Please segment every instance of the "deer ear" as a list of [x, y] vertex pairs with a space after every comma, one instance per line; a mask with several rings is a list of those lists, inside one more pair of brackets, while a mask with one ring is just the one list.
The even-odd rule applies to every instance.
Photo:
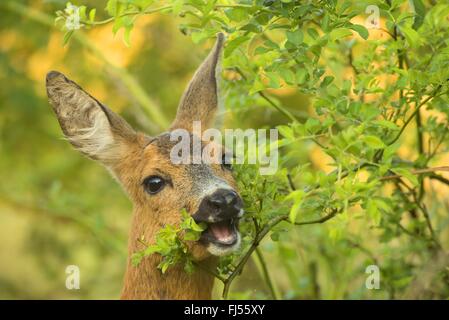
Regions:
[[128, 146], [137, 141], [137, 136], [134, 130], [128, 125], [126, 121], [95, 99], [74, 82], [66, 78], [63, 74], [56, 71], [52, 71], [47, 74], [46, 80], [47, 94], [50, 102], [56, 115], [63, 132], [72, 145], [85, 155], [92, 159], [101, 161], [104, 165], [113, 165], [116, 161], [122, 157]]
[[175, 120], [170, 129], [176, 129], [181, 128], [192, 131], [193, 121], [201, 121], [201, 125], [203, 129], [207, 129], [212, 124], [218, 105], [218, 79], [220, 71], [220, 61], [224, 40], [224, 35], [219, 32], [215, 45], [209, 54], [197, 70], [185, 91], [184, 92], [180, 102]]

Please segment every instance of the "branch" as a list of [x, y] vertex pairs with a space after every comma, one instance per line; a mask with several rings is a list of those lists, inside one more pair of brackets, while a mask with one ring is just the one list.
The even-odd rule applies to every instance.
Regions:
[[262, 271], [265, 281], [267, 284], [269, 288], [271, 295], [274, 300], [278, 300], [274, 286], [268, 271], [265, 260], [261, 251], [260, 248], [256, 248], [256, 255], [261, 265]]
[[[171, 11], [173, 6], [171, 5], [160, 6], [162, 7], [153, 8], [149, 8], [142, 11], [137, 10], [126, 12], [120, 15], [111, 17], [103, 20], [97, 21], [93, 21], [85, 20], [81, 21], [83, 24], [92, 26], [108, 24], [116, 20], [117, 19], [122, 18], [128, 16], [147, 15], [156, 13], [164, 11]], [[214, 6], [215, 10], [219, 9], [234, 8], [253, 8], [253, 5], [239, 4], [218, 4]], [[259, 11], [263, 11], [265, 12], [272, 13], [273, 11], [266, 8], [258, 8]]]
[[443, 183], [449, 186], [449, 179], [446, 178], [442, 176], [435, 174], [433, 174], [428, 177], [431, 179], [433, 179], [441, 182], [442, 183]]
[[325, 222], [333, 218], [339, 211], [336, 209], [332, 209], [332, 211], [328, 214], [327, 215], [315, 220], [299, 222], [295, 222], [294, 224], [298, 226], [305, 225], [316, 224], [320, 224]]
[[415, 110], [405, 122], [399, 132], [396, 136], [392, 141], [388, 143], [389, 146], [395, 143], [400, 137], [408, 125], [411, 121], [418, 113], [421, 107], [423, 106], [432, 99], [433, 99], [438, 92], [442, 87], [441, 83], [432, 93], [417, 106]]
[[[286, 109], [283, 107], [278, 105], [262, 91], [258, 91], [259, 96], [261, 97], [268, 102], [268, 103], [282, 114], [294, 122], [298, 122], [297, 118]], [[247, 78], [244, 73], [239, 69], [241, 68], [236, 67], [235, 69], [245, 81]]]
[[[428, 168], [415, 170], [411, 172], [412, 174], [417, 175], [429, 173], [432, 173], [438, 171], [444, 171], [449, 172], [449, 166], [442, 166], [438, 167]], [[398, 179], [404, 176], [400, 175], [390, 175], [379, 178], [380, 181], [385, 181], [387, 180]], [[449, 186], [449, 180], [443, 177], [436, 175], [431, 175], [430, 178], [433, 178], [438, 180], [442, 179], [442, 182], [447, 183]]]
[[[244, 266], [253, 252], [255, 251], [260, 243], [273, 227], [283, 221], [289, 222], [289, 218], [288, 214], [284, 214], [271, 219], [261, 230], [258, 234], [256, 234], [255, 238], [249, 249], [247, 251], [240, 259], [232, 273], [228, 277], [224, 282], [223, 280], [224, 286], [222, 297], [225, 299], [227, 299], [230, 287], [234, 279], [238, 275], [242, 272]], [[301, 226], [301, 225], [320, 224], [325, 222], [331, 219], [338, 213], [338, 209], [333, 209], [330, 213], [323, 217], [315, 220], [299, 222], [294, 223], [294, 225]]]

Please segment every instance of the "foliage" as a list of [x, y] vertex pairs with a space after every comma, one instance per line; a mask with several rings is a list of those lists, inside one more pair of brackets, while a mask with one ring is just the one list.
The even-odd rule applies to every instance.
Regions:
[[179, 227], [171, 225], [167, 225], [159, 230], [155, 238], [156, 239], [155, 244], [149, 245], [145, 243], [145, 239], [139, 239], [146, 247], [146, 249], [139, 252], [134, 253], [132, 257], [132, 262], [134, 266], [140, 264], [143, 258], [156, 253], [162, 257], [162, 260], [158, 266], [163, 274], [170, 266], [172, 266], [183, 262], [185, 271], [189, 273], [193, 272], [193, 260], [188, 251], [188, 247], [185, 241], [195, 241], [199, 240], [202, 231], [204, 231], [206, 226], [197, 224], [191, 216], [184, 209], [182, 212], [182, 222]]

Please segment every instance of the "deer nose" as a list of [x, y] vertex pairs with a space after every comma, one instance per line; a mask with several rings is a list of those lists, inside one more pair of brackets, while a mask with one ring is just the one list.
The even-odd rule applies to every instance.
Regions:
[[219, 189], [212, 194], [206, 197], [204, 200], [210, 208], [218, 217], [223, 218], [231, 218], [238, 215], [242, 208], [242, 201], [239, 196], [234, 190], [230, 189]]
[[218, 208], [223, 208], [227, 206], [231, 206], [237, 203], [238, 197], [235, 191], [231, 190], [226, 190], [226, 192], [216, 192], [210, 196], [207, 200], [208, 201], [214, 206]]

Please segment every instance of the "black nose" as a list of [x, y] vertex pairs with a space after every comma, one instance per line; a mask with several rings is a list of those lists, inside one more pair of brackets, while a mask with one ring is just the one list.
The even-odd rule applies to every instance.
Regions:
[[215, 192], [210, 196], [208, 198], [207, 196], [205, 200], [209, 202], [210, 205], [217, 208], [218, 209], [222, 210], [227, 208], [228, 207], [232, 207], [236, 205], [238, 200], [238, 196], [236, 192], [232, 190], [228, 190], [222, 189]]
[[203, 219], [207, 221], [212, 218], [214, 220], [223, 220], [237, 217], [242, 209], [243, 207], [243, 203], [240, 197], [234, 190], [230, 189], [219, 189], [210, 195], [203, 198], [198, 211], [198, 218]]

